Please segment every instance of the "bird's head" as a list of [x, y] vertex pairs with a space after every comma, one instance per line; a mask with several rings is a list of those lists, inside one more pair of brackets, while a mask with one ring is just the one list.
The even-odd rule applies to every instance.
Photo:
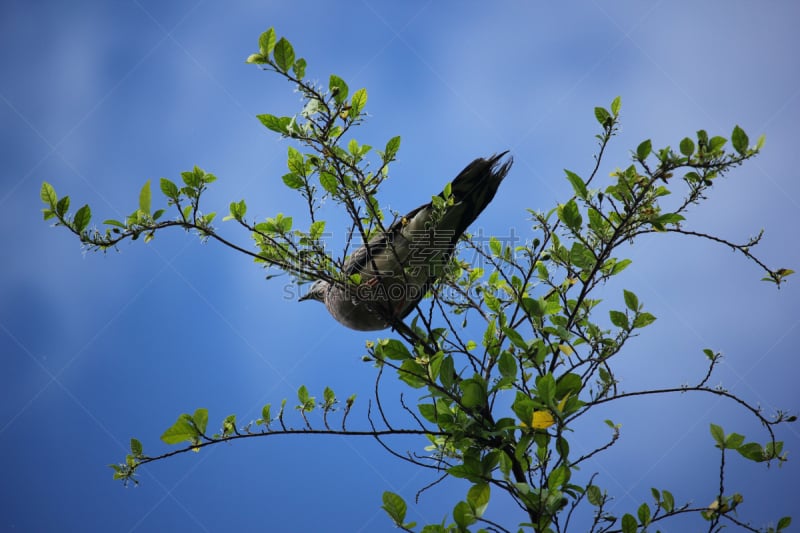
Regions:
[[316, 300], [325, 303], [325, 298], [330, 286], [330, 282], [323, 280], [316, 280], [311, 286], [308, 292], [303, 296], [299, 298], [299, 301], [312, 300]]

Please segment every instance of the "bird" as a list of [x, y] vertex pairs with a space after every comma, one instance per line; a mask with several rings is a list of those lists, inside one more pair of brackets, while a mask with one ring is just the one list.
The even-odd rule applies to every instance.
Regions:
[[[477, 158], [469, 164], [452, 180], [449, 191], [452, 202], [435, 202], [445, 206], [438, 208], [431, 202], [422, 205], [396, 220], [383, 232], [370, 238], [368, 242], [353, 252], [343, 265], [343, 273], [348, 280], [356, 273], [360, 276], [358, 284], [333, 283], [323, 279], [316, 280], [300, 301], [315, 300], [324, 303], [331, 316], [347, 328], [360, 331], [374, 331], [386, 329], [412, 312], [430, 288], [441, 277], [459, 239], [492, 200], [513, 163], [513, 158], [502, 161], [508, 151], [485, 158]], [[448, 194], [446, 189], [437, 196], [447, 201]]]

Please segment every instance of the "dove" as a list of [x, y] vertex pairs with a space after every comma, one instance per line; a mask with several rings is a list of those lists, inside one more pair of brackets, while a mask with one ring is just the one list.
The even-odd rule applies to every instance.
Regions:
[[[410, 314], [431, 287], [442, 276], [459, 239], [492, 200], [514, 161], [510, 158], [502, 162], [505, 152], [488, 157], [476, 159], [464, 168], [451, 182], [450, 191], [453, 202], [437, 209], [432, 202], [421, 205], [398, 219], [383, 232], [370, 238], [367, 244], [354, 251], [344, 262], [343, 272], [348, 279], [354, 274], [360, 274], [359, 284], [336, 284], [326, 280], [316, 280], [300, 301], [314, 300], [324, 303], [331, 316], [346, 327], [361, 331], [375, 331], [385, 329]], [[438, 195], [445, 198], [444, 191]]]

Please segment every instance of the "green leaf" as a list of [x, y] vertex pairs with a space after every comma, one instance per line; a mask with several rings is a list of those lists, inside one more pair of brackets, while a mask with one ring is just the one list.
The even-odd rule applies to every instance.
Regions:
[[305, 174], [305, 167], [303, 155], [299, 151], [290, 145], [288, 148], [287, 165], [289, 170], [301, 176]]
[[578, 207], [575, 201], [571, 199], [571, 200], [564, 204], [558, 206], [558, 218], [567, 225], [567, 227], [576, 232], [579, 232], [582, 222], [582, 218]]
[[740, 155], [744, 155], [747, 151], [749, 147], [749, 141], [748, 137], [744, 131], [737, 124], [732, 133], [731, 140], [734, 148]]
[[720, 136], [715, 136], [710, 139], [708, 144], [709, 148], [709, 151], [713, 153], [718, 151], [722, 149], [728, 140]]
[[353, 95], [351, 99], [351, 104], [350, 115], [354, 118], [359, 115], [362, 111], [367, 101], [367, 94], [366, 89], [362, 88], [356, 91]]
[[306, 386], [305, 385], [301, 385], [298, 390], [297, 394], [298, 399], [302, 405], [308, 402], [310, 397]]
[[376, 348], [376, 354], [393, 360], [400, 360], [413, 359], [409, 351], [401, 341], [394, 339], [388, 339], [390, 340], [381, 341]]
[[628, 330], [629, 326], [628, 319], [624, 312], [614, 310], [610, 310], [609, 313], [612, 324], [622, 329]]
[[490, 487], [488, 483], [480, 483], [472, 486], [469, 490], [467, 496], [467, 502], [470, 506], [473, 512], [474, 516], [479, 517], [483, 515], [488, 505], [490, 498]]
[[147, 215], [151, 215], [151, 197], [150, 180], [147, 180], [143, 186], [140, 192], [139, 197], [139, 210]]
[[594, 107], [594, 113], [596, 118], [599, 124], [605, 128], [611, 120], [611, 116], [607, 110], [601, 107]]
[[82, 233], [88, 225], [91, 219], [91, 211], [88, 204], [83, 206], [76, 212], [73, 220], [73, 224], [75, 229], [78, 233]]
[[401, 142], [401, 138], [402, 137], [398, 136], [393, 137], [387, 142], [384, 154], [384, 160], [389, 161], [394, 160], [396, 155], [399, 150]]
[[70, 196], [64, 196], [57, 201], [55, 212], [60, 217], [64, 217], [69, 209], [70, 201]]
[[294, 172], [290, 172], [282, 176], [282, 180], [289, 188], [293, 189], [297, 189], [301, 188], [304, 184], [303, 178]]
[[460, 382], [459, 385], [462, 391], [462, 403], [465, 408], [471, 408], [486, 405], [487, 393], [485, 385], [483, 382], [473, 378], [469, 378]]
[[231, 414], [226, 417], [223, 421], [222, 428], [222, 432], [223, 436], [227, 436], [232, 434], [236, 432], [236, 414]]
[[672, 512], [674, 509], [674, 498], [672, 494], [666, 490], [662, 490], [662, 499], [661, 501], [663, 509], [668, 513]]
[[451, 389], [455, 382], [456, 375], [454, 365], [453, 359], [451, 355], [448, 355], [443, 358], [439, 371], [439, 379], [441, 383], [447, 390]]
[[689, 157], [693, 155], [695, 148], [694, 143], [690, 137], [686, 137], [680, 141], [680, 151], [684, 156]]
[[791, 525], [791, 518], [790, 516], [786, 516], [781, 518], [778, 522], [776, 528], [777, 526], [778, 532], [779, 531], [788, 527]]
[[177, 185], [170, 180], [166, 178], [162, 177], [160, 180], [160, 188], [163, 194], [167, 197], [171, 199], [176, 199], [179, 195], [179, 191]]
[[58, 199], [55, 191], [53, 187], [47, 182], [43, 182], [40, 192], [40, 196], [42, 200], [45, 204], [49, 205], [51, 209], [55, 210]]
[[282, 37], [276, 44], [274, 48], [274, 57], [275, 63], [279, 70], [284, 73], [288, 72], [288, 69], [294, 64], [295, 58], [295, 54], [292, 46], [289, 41]]
[[517, 365], [516, 361], [514, 357], [511, 353], [507, 351], [503, 351], [500, 355], [498, 362], [498, 366], [501, 374], [503, 377], [512, 379], [516, 377], [517, 373]]
[[594, 506], [600, 506], [603, 502], [604, 498], [600, 488], [595, 485], [589, 485], [586, 490], [586, 494], [588, 502]]
[[721, 427], [717, 425], [712, 423], [710, 426], [710, 431], [712, 436], [717, 444], [719, 448], [724, 448], [725, 436], [724, 431]]
[[279, 117], [269, 114], [261, 114], [256, 116], [262, 124], [269, 129], [283, 135], [287, 135], [287, 129], [293, 120], [289, 117]]
[[130, 438], [130, 446], [131, 452], [134, 456], [138, 457], [143, 454], [143, 450], [142, 443], [138, 440], [134, 438]]
[[208, 417], [208, 410], [205, 408], [197, 408], [192, 417], [192, 420], [195, 425], [197, 429], [201, 434], [205, 433], [207, 427]]
[[571, 184], [576, 195], [580, 198], [584, 200], [587, 198], [587, 189], [585, 184], [581, 177], [567, 169], [564, 169], [568, 179]]
[[513, 328], [503, 327], [502, 329], [503, 333], [507, 336], [514, 346], [523, 350], [527, 350], [528, 346], [523, 337], [515, 330]]
[[637, 514], [640, 522], [643, 526], [647, 526], [650, 522], [651, 518], [651, 512], [648, 505], [646, 503], [642, 503], [638, 509]]
[[571, 248], [570, 247], [569, 256], [570, 262], [582, 270], [589, 270], [593, 268], [596, 262], [596, 258], [590, 250], [580, 242], [574, 241]]
[[744, 441], [744, 436], [740, 434], [736, 433], [731, 433], [725, 437], [725, 449], [737, 449], [741, 446]]
[[549, 373], [538, 377], [536, 380], [536, 388], [537, 394], [543, 403], [550, 405], [554, 402], [556, 390], [556, 383], [553, 375]]
[[331, 194], [336, 194], [338, 189], [338, 180], [334, 175], [324, 171], [320, 173], [319, 178], [321, 184], [326, 191]]
[[623, 290], [624, 294], [624, 300], [627, 308], [636, 313], [639, 309], [639, 304], [637, 296], [634, 293], [627, 290]]
[[581, 376], [574, 373], [566, 373], [559, 377], [556, 388], [555, 398], [562, 399], [568, 394], [575, 396], [577, 396], [583, 387]]
[[200, 435], [194, 424], [191, 416], [187, 414], [183, 414], [178, 417], [176, 422], [161, 435], [161, 440], [167, 444], [177, 444], [186, 441], [193, 441]]
[[329, 81], [329, 89], [336, 103], [341, 104], [345, 102], [349, 92], [349, 88], [344, 80], [335, 74], [331, 74]]
[[297, 79], [302, 80], [305, 76], [305, 72], [307, 64], [306, 60], [302, 58], [296, 60], [292, 67], [294, 74]]
[[615, 262], [613, 267], [611, 271], [611, 275], [616, 275], [623, 271], [628, 266], [633, 262], [629, 259], [623, 259], [623, 260]]
[[385, 490], [382, 497], [383, 503], [382, 507], [397, 525], [402, 525], [404, 521], [407, 509], [407, 506], [403, 498], [396, 494]]
[[264, 56], [268, 56], [273, 50], [275, 46], [276, 42], [276, 36], [274, 28], [270, 27], [270, 28], [261, 34], [259, 38], [259, 50], [260, 54]]
[[657, 217], [657, 218], [653, 220], [654, 225], [660, 225], [662, 226], [670, 224], [676, 224], [686, 219], [678, 213], [667, 213]]
[[621, 529], [623, 533], [636, 533], [637, 527], [637, 522], [635, 517], [630, 514], [626, 513], [622, 518], [621, 523]]
[[323, 220], [319, 220], [312, 223], [309, 230], [309, 234], [312, 239], [319, 239], [322, 235], [324, 231], [326, 222]]
[[260, 54], [256, 53], [254, 54], [250, 54], [246, 59], [246, 63], [251, 64], [264, 64], [270, 62], [267, 56]]
[[616, 117], [618, 116], [621, 108], [621, 98], [622, 97], [619, 96], [615, 97], [611, 104], [611, 111], [615, 118]]
[[647, 139], [639, 144], [636, 151], [638, 160], [645, 160], [650, 154], [652, 150], [652, 144], [650, 139]]
[[103, 224], [113, 226], [120, 228], [126, 228], [127, 226], [123, 223], [117, 220], [112, 219], [108, 219], [104, 221], [103, 220]]
[[765, 141], [765, 135], [763, 134], [759, 136], [759, 137], [756, 144], [755, 150], [759, 151], [763, 148]]
[[476, 519], [468, 503], [461, 501], [455, 505], [453, 512], [453, 517], [456, 523], [463, 531], [470, 525], [475, 523]]
[[646, 327], [652, 323], [656, 320], [655, 316], [647, 312], [643, 312], [634, 317], [633, 328], [637, 329]]
[[754, 442], [745, 444], [741, 445], [736, 449], [742, 456], [750, 460], [757, 462], [764, 462], [764, 451], [761, 445]]

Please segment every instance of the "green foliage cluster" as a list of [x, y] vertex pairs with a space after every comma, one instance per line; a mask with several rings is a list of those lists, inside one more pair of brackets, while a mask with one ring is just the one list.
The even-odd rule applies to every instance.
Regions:
[[[702, 349], [709, 371], [694, 385], [624, 392], [618, 389], [614, 364], [628, 342], [656, 320], [633, 290], [625, 289], [603, 307], [596, 290], [625, 271], [632, 261], [621, 255], [628, 244], [644, 237], [671, 234], [699, 238], [729, 247], [761, 267], [764, 279], [779, 286], [792, 271], [769, 268], [751, 252], [762, 235], [741, 244], [684, 227], [689, 207], [701, 205], [723, 175], [758, 154], [764, 143], [763, 135], [752, 147], [746, 133], [737, 125], [728, 139], [701, 130], [677, 142], [678, 150], [641, 141], [624, 167], [614, 170], [607, 181], [598, 178], [604, 155], [619, 126], [621, 102], [617, 97], [608, 108], [596, 107], [593, 113], [600, 127], [595, 166], [585, 175], [565, 170], [574, 195], [547, 212], [530, 211], [533, 237], [523, 245], [506, 244], [493, 237], [486, 248], [466, 235], [463, 244], [481, 257], [484, 268], [454, 258], [449, 272], [409, 322], [392, 324], [399, 337], [367, 342], [365, 359], [376, 365], [375, 396], [370, 404], [368, 430], [350, 430], [345, 424], [356, 397], [346, 399], [339, 430], [328, 424], [339, 403], [329, 387], [319, 401], [301, 386], [295, 406], [304, 423], [298, 428], [284, 422], [285, 399], [275, 419], [266, 405], [259, 420], [239, 426], [234, 415], [225, 418], [218, 433], [207, 435], [208, 413], [204, 408], [181, 416], [161, 437], [166, 444], [185, 444], [180, 450], [154, 456], [144, 455], [141, 442], [133, 438], [126, 462], [112, 466], [115, 478], [133, 482], [138, 467], [176, 454], [242, 438], [316, 433], [374, 437], [392, 454], [418, 466], [469, 482], [463, 497], [441, 523], [419, 526], [406, 520], [407, 504], [398, 494], [383, 493], [383, 508], [397, 527], [410, 532], [511, 531], [512, 527], [487, 514], [491, 497], [511, 497], [525, 517], [513, 527], [538, 532], [568, 532], [573, 515], [588, 506], [592, 531], [642, 532], [671, 517], [692, 512], [709, 523], [709, 531], [727, 524], [758, 531], [738, 516], [744, 496], [725, 487], [726, 450], [734, 450], [750, 461], [782, 463], [786, 457], [772, 427], [796, 419], [780, 411], [771, 417], [724, 389], [707, 384], [721, 356], [710, 348]], [[326, 222], [318, 218], [321, 202], [328, 197], [347, 212], [352, 223], [349, 233], [364, 240], [384, 229], [384, 212], [376, 196], [400, 147], [400, 137], [391, 138], [380, 151], [353, 139], [350, 132], [366, 118], [367, 90], [350, 91], [346, 81], [332, 74], [325, 88], [305, 79], [306, 61], [297, 57], [293, 46], [270, 29], [259, 37], [259, 49], [246, 60], [291, 82], [302, 95], [304, 106], [295, 116], [258, 115], [263, 125], [298, 145], [289, 147], [283, 184], [299, 193], [307, 205], [308, 229], [295, 229], [294, 217], [280, 213], [259, 222], [248, 220], [245, 200], [232, 202], [225, 220], [237, 222], [254, 237], [256, 252], [221, 238], [211, 225], [215, 215], [200, 211], [200, 196], [215, 178], [196, 167], [182, 175], [183, 187], [163, 178], [159, 187], [177, 216], [164, 222], [162, 208], [152, 213], [149, 181], [141, 190], [138, 209], [123, 221], [106, 220], [106, 231], [90, 229], [91, 211], [87, 205], [70, 215], [68, 195], [59, 199], [49, 183], [42, 186], [45, 219], [55, 219], [93, 249], [108, 249], [126, 238], [151, 240], [157, 231], [174, 225], [216, 240], [302, 281], [321, 278], [337, 283], [359, 283], [342, 277], [343, 257], [332, 257], [321, 242]], [[730, 400], [762, 423], [768, 437], [764, 445], [711, 425], [711, 434], [720, 451], [719, 488], [705, 508], [678, 503], [670, 490], [652, 488], [653, 501], [621, 515], [608, 511], [610, 496], [594, 478], [582, 479], [576, 474], [587, 460], [612, 446], [621, 436], [620, 424], [608, 419], [606, 443], [580, 456], [570, 449], [570, 435], [577, 421], [601, 405], [640, 396], [688, 393], [711, 394]], [[392, 373], [417, 395], [412, 407], [399, 399], [410, 420], [401, 428], [383, 410], [382, 380]], [[426, 454], [394, 451], [387, 439], [405, 433], [426, 438]], [[464, 338], [467, 324], [479, 324], [480, 338]], [[766, 531], [783, 531], [791, 522], [787, 516]], [[309, 413], [322, 412], [322, 427], [315, 427]], [[667, 203], [664, 199], [680, 190], [682, 199]], [[434, 201], [448, 202], [448, 190]], [[368, 156], [377, 158], [373, 171]]]

